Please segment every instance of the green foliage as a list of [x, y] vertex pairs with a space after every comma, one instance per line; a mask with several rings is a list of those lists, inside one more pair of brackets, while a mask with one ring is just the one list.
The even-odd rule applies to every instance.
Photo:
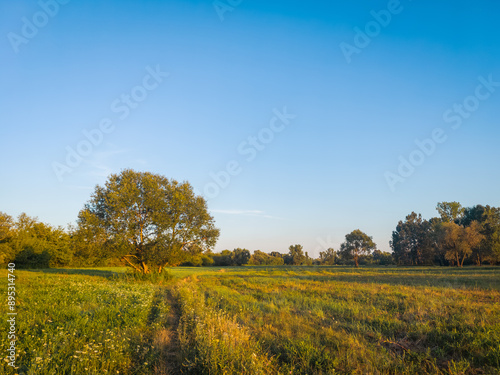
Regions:
[[443, 222], [438, 229], [439, 233], [439, 242], [446, 252], [444, 257], [458, 266], [462, 266], [467, 256], [472, 255], [473, 250], [479, 246], [484, 237], [480, 232], [480, 224], [476, 221], [472, 221], [469, 226], [464, 227], [453, 222]]
[[41, 252], [36, 252], [33, 248], [29, 246], [25, 246], [22, 250], [17, 253], [13, 262], [21, 269], [38, 269], [49, 268], [50, 266], [51, 256], [46, 249]]
[[224, 250], [220, 253], [217, 253], [213, 254], [213, 261], [214, 259], [213, 265], [216, 266], [231, 266], [232, 264], [232, 252], [229, 250]]
[[147, 282], [157, 284], [163, 284], [172, 281], [173, 275], [169, 272], [163, 269], [161, 273], [154, 270], [147, 274], [133, 270], [128, 269], [127, 272], [113, 275], [113, 279], [126, 281], [129, 282]]
[[429, 221], [422, 219], [421, 215], [414, 212], [407, 216], [404, 222], [400, 221], [392, 235], [392, 239], [390, 242], [397, 264], [404, 265], [428, 265], [433, 263], [434, 241], [433, 235], [434, 227]]
[[359, 263], [360, 256], [364, 255], [369, 254], [376, 249], [376, 244], [373, 242], [372, 237], [370, 237], [366, 234], [358, 229], [357, 229], [350, 233], [345, 236], [346, 240], [345, 242], [341, 244], [341, 248], [340, 252], [344, 259], [353, 259], [356, 267], [358, 267]]
[[400, 265], [428, 265], [432, 264], [447, 265], [452, 264], [460, 266], [474, 262], [478, 265], [485, 263], [494, 264], [500, 261], [500, 208], [478, 205], [472, 207], [464, 208], [457, 202], [440, 202], [437, 207], [441, 218], [433, 218], [428, 221], [422, 219], [421, 215], [413, 212], [407, 216], [404, 222], [400, 221], [392, 235], [391, 245], [396, 262]]
[[[194, 220], [198, 212], [207, 212], [206, 203], [199, 197], [195, 197], [189, 184], [170, 181], [161, 176], [125, 171], [119, 176], [112, 175], [113, 189], [97, 187], [91, 203], [102, 212], [100, 216], [87, 209], [81, 210], [78, 228], [70, 226], [66, 230], [44, 223], [23, 213], [16, 220], [0, 211], [0, 264], [16, 261], [20, 268], [36, 268], [78, 266], [82, 267], [122, 265], [125, 259], [138, 271], [157, 272], [167, 266], [229, 266], [250, 264], [255, 265], [350, 265], [354, 264], [365, 265], [377, 264], [388, 265], [394, 262], [399, 265], [479, 265], [500, 263], [500, 208], [480, 205], [464, 208], [457, 202], [442, 202], [437, 205], [442, 218], [423, 219], [421, 215], [413, 212], [397, 225], [390, 242], [392, 254], [376, 251], [372, 254], [362, 251], [357, 254], [344, 244], [338, 252], [330, 248], [320, 252], [318, 259], [311, 259], [299, 244], [291, 246], [287, 255], [275, 251], [267, 254], [259, 250], [254, 251], [253, 255], [246, 249], [225, 250], [214, 255], [210, 250], [216, 238], [200, 237], [204, 227], [201, 222], [209, 217], [203, 214], [199, 220]], [[149, 205], [153, 204], [155, 194], [160, 198], [171, 199], [167, 203], [156, 205], [165, 212], [165, 207], [171, 208], [163, 219], [166, 223], [164, 229], [173, 222], [178, 222], [178, 226], [166, 230], [165, 235], [156, 236], [160, 231], [159, 227], [142, 225], [142, 243], [140, 241], [141, 215], [134, 215], [133, 207], [146, 215], [143, 223], [152, 223], [153, 218], [160, 216]], [[189, 218], [193, 219], [200, 230], [193, 241], [162, 241], [167, 237], [171, 239], [174, 231], [179, 235], [189, 233], [186, 222]], [[120, 214], [116, 217], [118, 229], [108, 228], [102, 223], [111, 222], [112, 210], [103, 210], [114, 201]], [[123, 202], [122, 196], [132, 199], [128, 190], [148, 195], [147, 201], [137, 196], [136, 201], [143, 202], [143, 212], [136, 203]], [[162, 193], [148, 194], [150, 190], [155, 191], [153, 186], [158, 180]], [[120, 235], [139, 228], [138, 234], [135, 238]], [[207, 233], [219, 234], [209, 219]], [[191, 213], [184, 215], [174, 216], [186, 208]], [[120, 211], [124, 205], [132, 210], [128, 213]], [[125, 193], [117, 187], [121, 183]], [[191, 198], [196, 202], [190, 206]], [[454, 236], [453, 231], [462, 233]], [[203, 207], [199, 210], [197, 204]]]
[[251, 256], [250, 251], [246, 249], [245, 249], [238, 248], [234, 249], [231, 255], [231, 265], [241, 266], [248, 263], [249, 260]]
[[472, 257], [477, 265], [482, 265], [483, 262], [487, 261], [491, 263], [500, 262], [500, 208], [478, 205], [465, 209], [464, 215], [461, 221], [462, 225], [469, 226], [474, 220], [480, 224], [479, 231], [483, 237], [480, 245], [473, 249]]
[[5, 220], [6, 215], [0, 213], [0, 227], [2, 227], [0, 245], [0, 259], [4, 264], [12, 261], [16, 262], [17, 267], [22, 268], [42, 268], [67, 266], [71, 264], [73, 256], [70, 244], [70, 238], [69, 234], [59, 227], [53, 227], [23, 213], [14, 221], [9, 217]]
[[4, 243], [9, 241], [13, 236], [14, 235], [13, 230], [14, 226], [14, 222], [11, 216], [7, 214], [0, 211], [0, 243]]
[[113, 259], [118, 257], [108, 251], [107, 250], [111, 244], [103, 231], [99, 231], [97, 227], [86, 225], [75, 228], [70, 227], [71, 243], [74, 259], [74, 264], [80, 266], [92, 267], [105, 265]]
[[15, 257], [14, 252], [10, 243], [14, 234], [13, 229], [14, 225], [12, 217], [0, 211], [0, 264], [6, 264]]
[[[252, 265], [283, 265], [284, 261], [280, 253], [274, 252], [275, 255], [268, 254], [259, 250], [255, 250], [248, 263]], [[277, 257], [276, 254], [280, 254]]]
[[207, 254], [203, 254], [201, 257], [202, 264], [201, 265], [205, 267], [210, 266], [211, 266], [214, 264], [214, 260], [210, 253], [205, 253]]
[[464, 214], [465, 210], [460, 203], [456, 202], [439, 202], [436, 208], [441, 217], [443, 222], [459, 222]]
[[[78, 374], [127, 374], [142, 375], [153, 374], [160, 354], [159, 347], [151, 339], [152, 333], [163, 328], [166, 323], [164, 319], [170, 305], [163, 303], [153, 304], [155, 295], [160, 291], [160, 287], [146, 283], [129, 282], [124, 280], [82, 275], [23, 271], [16, 271], [19, 318], [15, 320], [17, 338], [16, 347], [18, 357], [15, 364], [20, 368], [15, 372], [2, 360], [0, 364], [0, 374], [51, 374], [55, 375]], [[0, 348], [4, 354], [9, 341], [1, 340]], [[0, 313], [6, 317], [6, 304], [1, 304]]]
[[97, 246], [103, 246], [114, 255], [120, 255], [127, 264], [139, 272], [148, 273], [154, 268], [160, 272], [166, 266], [177, 265], [199, 253], [214, 246], [219, 235], [219, 230], [214, 227], [213, 219], [208, 212], [205, 199], [195, 195], [190, 184], [186, 182], [182, 183], [148, 172], [137, 172], [129, 169], [110, 176], [104, 187], [97, 186], [90, 200], [79, 214], [78, 225], [80, 231], [89, 243], [96, 239]]
[[186, 261], [185, 261], [179, 265], [182, 267], [199, 267], [201, 266], [205, 267], [212, 266], [214, 263], [214, 254], [209, 250], [202, 253], [196, 253], [188, 255]]
[[337, 252], [332, 248], [328, 248], [325, 252], [320, 252], [319, 256], [319, 263], [323, 265], [332, 265], [336, 264], [337, 258]]
[[236, 319], [206, 303], [204, 298], [195, 284], [191, 282], [176, 289], [175, 294], [180, 302], [181, 310], [181, 316], [178, 329], [180, 346], [184, 360], [183, 367], [189, 374], [245, 374], [249, 375], [270, 374], [279, 374], [276, 368], [275, 361], [267, 357], [257, 342], [253, 340], [247, 329], [239, 325]]
[[250, 251], [246, 249], [237, 248], [232, 251], [228, 250], [224, 250], [220, 253], [207, 253], [206, 256], [211, 258], [211, 262], [207, 258], [204, 265], [209, 265], [226, 267], [229, 266], [241, 266], [249, 263], [251, 259]]
[[390, 265], [394, 264], [394, 261], [393, 254], [388, 252], [384, 252], [380, 250], [375, 250], [372, 254], [372, 258], [373, 264], [378, 265]]
[[297, 244], [295, 245], [290, 245], [288, 254], [284, 256], [284, 263], [288, 265], [301, 265], [306, 263], [307, 259], [304, 253], [302, 245]]

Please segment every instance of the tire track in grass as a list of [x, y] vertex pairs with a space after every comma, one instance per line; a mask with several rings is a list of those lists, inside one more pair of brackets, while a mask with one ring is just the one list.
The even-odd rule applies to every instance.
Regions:
[[132, 365], [130, 369], [130, 374], [144, 374], [165, 375], [178, 374], [180, 370], [181, 359], [179, 341], [177, 332], [177, 328], [179, 323], [179, 304], [173, 296], [171, 290], [167, 287], [161, 287], [155, 294], [152, 301], [150, 310], [147, 317], [145, 333], [136, 341], [132, 343], [133, 349], [138, 348], [145, 348], [150, 350], [145, 351], [137, 350], [136, 354], [132, 360]]
[[177, 329], [179, 324], [180, 314], [180, 307], [178, 302], [174, 297], [170, 289], [165, 289], [164, 292], [163, 297], [170, 307], [166, 320], [166, 325], [155, 332], [153, 340], [154, 345], [159, 348], [160, 356], [157, 365], [156, 364], [154, 374], [160, 375], [175, 374], [179, 373], [182, 361], [179, 341]]

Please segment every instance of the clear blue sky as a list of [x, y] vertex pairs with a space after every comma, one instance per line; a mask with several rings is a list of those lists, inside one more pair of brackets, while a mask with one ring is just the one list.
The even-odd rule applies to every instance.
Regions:
[[[57, 226], [73, 222], [96, 185], [104, 183], [108, 175], [127, 168], [158, 173], [179, 180], [188, 180], [198, 192], [205, 194], [222, 235], [215, 250], [243, 248], [285, 252], [290, 244], [300, 243], [314, 257], [325, 245], [338, 249], [346, 233], [358, 228], [371, 235], [382, 250], [389, 250], [390, 236], [398, 221], [414, 210], [429, 218], [436, 215], [435, 206], [438, 201], [458, 201], [466, 206], [481, 204], [500, 206], [500, 120], [500, 33], [498, 27], [499, 3], [492, 1], [358, 1], [354, 2], [234, 0], [174, 1], [13, 1], [0, 2], [1, 99], [0, 104], [0, 210], [16, 216], [22, 211]], [[232, 176], [215, 190], [213, 175], [226, 170], [229, 162]], [[436, 136], [423, 154], [415, 143]], [[289, 113], [287, 123], [273, 121], [276, 111]], [[95, 145], [86, 141], [83, 130], [93, 133]], [[400, 157], [417, 165], [404, 170]], [[72, 159], [67, 163], [69, 148], [80, 153]], [[249, 137], [257, 137], [257, 145]]]

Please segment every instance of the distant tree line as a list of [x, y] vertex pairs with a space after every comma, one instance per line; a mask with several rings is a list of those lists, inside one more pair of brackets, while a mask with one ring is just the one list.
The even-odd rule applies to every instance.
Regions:
[[157, 174], [127, 169], [118, 174], [112, 174], [103, 186], [96, 186], [95, 191], [79, 213], [76, 227], [70, 227], [65, 231], [60, 226], [56, 228], [23, 214], [16, 220], [4, 213], [0, 217], [0, 263], [15, 261], [18, 267], [91, 266], [125, 264], [134, 270], [143, 274], [160, 273], [165, 267], [178, 265], [190, 259], [200, 258], [200, 254], [213, 248], [219, 236], [219, 229], [215, 228], [213, 217], [209, 214], [205, 199], [196, 195], [188, 182], [180, 183]]
[[[64, 228], [51, 226], [23, 213], [16, 219], [0, 211], [0, 264], [15, 262], [18, 268], [82, 267], [101, 266], [118, 266], [127, 264], [122, 255], [127, 253], [126, 244], [121, 245], [126, 248], [117, 251], [109, 251], [104, 240], [94, 237], [93, 241], [89, 240], [88, 228], [80, 226]], [[258, 250], [252, 253], [247, 249], [238, 248], [215, 253], [210, 250], [202, 251], [197, 248], [189, 247], [184, 251], [182, 256], [176, 256], [173, 266], [218, 266], [267, 265], [271, 266], [282, 265], [367, 265], [371, 264], [385, 265], [392, 264], [392, 254], [378, 250], [370, 237], [358, 230], [346, 236], [346, 241], [338, 252], [331, 248], [322, 251], [317, 259], [310, 257], [300, 244], [291, 245], [286, 254], [275, 251], [268, 253]]]
[[161, 272], [164, 267], [183, 266], [303, 265], [430, 265], [453, 266], [495, 264], [500, 263], [500, 208], [479, 205], [463, 208], [459, 202], [442, 202], [437, 205], [439, 216], [426, 220], [414, 212], [398, 223], [390, 241], [392, 253], [380, 251], [371, 237], [358, 229], [347, 234], [339, 249], [328, 248], [320, 252], [318, 258], [312, 258], [300, 243], [291, 245], [285, 253], [256, 250], [252, 253], [247, 249], [238, 248], [217, 253], [211, 252], [219, 235], [203, 198], [195, 195], [191, 186], [187, 182], [181, 183], [151, 173], [126, 170], [110, 177], [104, 186], [97, 186], [91, 198], [79, 213], [77, 225], [66, 228], [51, 226], [23, 213], [15, 219], [0, 211], [0, 264], [15, 262], [18, 268], [74, 267], [127, 265], [139, 273]]
[[5, 264], [14, 261], [19, 267], [32, 268], [65, 266], [71, 264], [74, 260], [74, 254], [70, 235], [61, 227], [54, 227], [39, 221], [23, 213], [15, 220], [10, 216], [0, 211], [0, 263]]
[[[195, 258], [181, 264], [181, 266], [231, 266], [254, 265], [268, 266], [287, 265], [300, 265], [304, 266], [313, 265], [356, 265], [356, 252], [345, 244], [343, 250], [338, 252], [331, 248], [319, 253], [319, 258], [311, 258], [307, 252], [304, 252], [302, 245], [296, 244], [290, 246], [288, 253], [282, 253], [275, 251], [267, 253], [260, 250], [256, 250], [252, 253], [247, 249], [238, 248], [233, 250], [224, 250], [220, 253], [215, 253], [209, 252], [201, 254]], [[367, 252], [361, 254], [361, 249], [357, 256], [358, 265], [385, 265], [394, 264], [391, 253], [375, 250], [371, 253]], [[370, 240], [369, 236], [365, 236]]]
[[[109, 244], [94, 231], [87, 233], [90, 229], [84, 226], [55, 227], [40, 221], [23, 213], [16, 219], [0, 211], [0, 264], [15, 262], [18, 268], [30, 268], [112, 266], [126, 265], [127, 261], [123, 259], [123, 254], [127, 254], [127, 244], [112, 244], [119, 249], [110, 251]], [[238, 248], [215, 253], [210, 250], [203, 251], [195, 247], [189, 247], [173, 260], [171, 266], [218, 266], [269, 265], [310, 265], [391, 264], [391, 254], [375, 250], [375, 245], [368, 236], [357, 230], [346, 236], [346, 241], [338, 252], [330, 248], [320, 253], [317, 259], [312, 258], [299, 244], [291, 245], [287, 254], [276, 251], [268, 253], [258, 250], [252, 253], [247, 249]]]
[[484, 263], [493, 264], [500, 262], [500, 208], [480, 205], [464, 208], [459, 202], [440, 202], [437, 206], [437, 210], [440, 216], [425, 220], [421, 215], [414, 212], [408, 215], [404, 221], [400, 221], [392, 235], [391, 245], [395, 262], [399, 265], [453, 265], [461, 267], [465, 264], [475, 264], [480, 266]]

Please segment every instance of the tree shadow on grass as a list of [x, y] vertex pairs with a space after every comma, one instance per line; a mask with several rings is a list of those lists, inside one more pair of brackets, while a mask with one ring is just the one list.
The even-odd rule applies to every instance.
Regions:
[[[381, 284], [397, 286], [426, 287], [435, 287], [457, 289], [479, 289], [500, 290], [500, 279], [494, 274], [489, 273], [477, 274], [468, 274], [464, 271], [462, 274], [448, 273], [446, 268], [440, 273], [438, 272], [430, 274], [422, 273], [405, 273], [402, 270], [401, 274], [396, 273], [390, 274], [366, 274], [350, 272], [331, 274], [301, 274], [299, 269], [297, 273], [290, 275], [286, 275], [272, 274], [268, 276], [264, 275], [248, 275], [242, 274], [236, 276], [245, 279], [254, 279], [260, 277], [278, 280], [303, 280], [325, 282], [343, 282], [369, 284]], [[228, 276], [223, 275], [218, 277], [235, 277], [234, 275]]]
[[122, 274], [122, 272], [118, 272], [106, 270], [88, 269], [63, 269], [52, 268], [48, 269], [27, 269], [24, 271], [34, 272], [38, 272], [52, 274], [76, 275], [97, 276], [108, 278], [114, 277]]

